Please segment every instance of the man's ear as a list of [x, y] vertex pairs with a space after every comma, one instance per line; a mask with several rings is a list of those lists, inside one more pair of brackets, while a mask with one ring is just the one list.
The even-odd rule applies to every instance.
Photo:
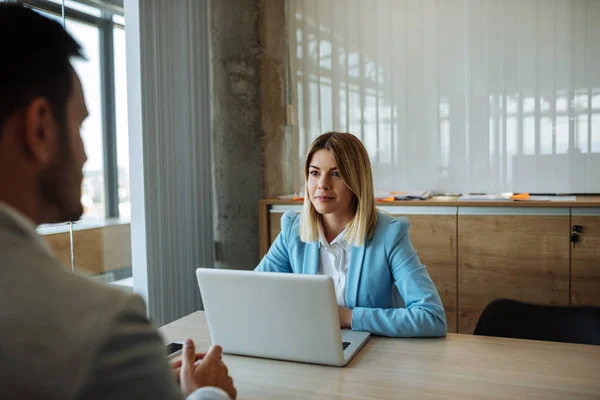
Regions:
[[57, 136], [57, 125], [54, 112], [48, 101], [45, 98], [39, 97], [31, 101], [25, 110], [24, 131], [23, 145], [27, 154], [31, 157], [33, 161], [41, 165], [45, 164], [51, 161], [56, 150]]

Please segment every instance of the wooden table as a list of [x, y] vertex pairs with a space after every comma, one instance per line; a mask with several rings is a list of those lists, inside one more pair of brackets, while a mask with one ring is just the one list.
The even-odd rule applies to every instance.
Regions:
[[[235, 382], [239, 399], [487, 399], [600, 399], [600, 346], [594, 346], [486, 337], [450, 333], [445, 339], [396, 339], [373, 337], [346, 368], [330, 367], [228, 355], [224, 359]], [[199, 351], [207, 349], [211, 343], [204, 313], [199, 311], [165, 326], [159, 329], [168, 341], [190, 337], [195, 340]]]

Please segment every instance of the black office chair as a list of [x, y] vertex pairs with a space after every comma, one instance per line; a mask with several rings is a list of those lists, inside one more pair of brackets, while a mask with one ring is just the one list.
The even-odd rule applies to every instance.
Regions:
[[509, 299], [496, 299], [489, 303], [482, 312], [474, 332], [475, 335], [491, 336], [585, 344], [600, 345], [600, 307], [594, 306], [581, 306], [577, 305], [565, 306], [533, 304]]

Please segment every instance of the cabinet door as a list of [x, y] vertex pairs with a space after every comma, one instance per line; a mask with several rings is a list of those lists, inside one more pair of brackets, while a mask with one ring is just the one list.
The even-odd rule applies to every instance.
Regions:
[[[429, 215], [406, 215], [411, 223], [409, 234], [414, 247], [421, 261], [426, 267], [440, 295], [446, 313], [448, 332], [457, 333], [457, 234], [456, 207], [447, 207], [449, 212], [445, 214]], [[411, 207], [413, 212], [426, 212], [429, 207]]]
[[569, 208], [489, 207], [458, 207], [458, 321], [459, 333], [472, 333], [483, 309], [491, 301], [498, 298], [509, 298], [529, 302], [549, 304], [569, 304], [570, 226]]
[[579, 241], [572, 246], [571, 253], [571, 304], [585, 304], [600, 305], [600, 208], [588, 209], [582, 209], [572, 208], [572, 214], [571, 221], [572, 225], [579, 225], [584, 229], [579, 235]]

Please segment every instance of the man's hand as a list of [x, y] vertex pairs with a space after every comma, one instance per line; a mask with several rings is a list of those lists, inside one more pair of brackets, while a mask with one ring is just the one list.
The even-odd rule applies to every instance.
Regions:
[[[179, 359], [171, 363], [172, 370], [174, 377], [174, 379], [179, 386], [180, 382], [180, 372], [182, 364], [182, 358]], [[196, 360], [195, 364], [198, 364], [198, 361], [203, 359], [204, 358], [206, 354], [204, 353], [196, 353], [195, 356], [195, 360]]]
[[352, 310], [348, 308], [342, 306], [338, 306], [338, 308], [340, 327], [343, 329], [351, 329], [352, 319]]
[[188, 338], [184, 342], [184, 346], [180, 371], [180, 383], [181, 389], [185, 396], [202, 387], [211, 386], [219, 388], [223, 390], [234, 400], [237, 394], [232, 378], [228, 374], [228, 370], [222, 360], [221, 355], [222, 351], [220, 346], [212, 346], [202, 360], [196, 360], [195, 346], [192, 340]]

